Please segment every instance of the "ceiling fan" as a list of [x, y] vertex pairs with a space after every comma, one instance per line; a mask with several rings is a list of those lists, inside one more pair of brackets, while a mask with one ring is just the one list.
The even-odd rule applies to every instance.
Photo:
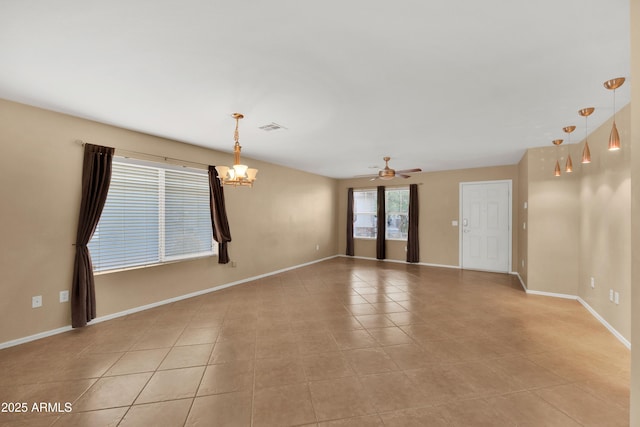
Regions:
[[377, 179], [388, 180], [395, 178], [396, 176], [404, 178], [410, 178], [410, 175], [406, 175], [407, 173], [418, 172], [423, 171], [419, 168], [401, 170], [395, 171], [397, 170], [391, 169], [388, 165], [388, 163], [391, 158], [389, 157], [382, 157], [385, 162], [385, 168], [378, 172], [378, 176], [371, 179], [372, 181]]

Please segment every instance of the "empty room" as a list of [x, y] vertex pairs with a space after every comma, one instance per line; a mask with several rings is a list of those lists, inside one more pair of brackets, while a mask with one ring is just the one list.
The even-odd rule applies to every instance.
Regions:
[[640, 84], [640, 2], [633, 0], [515, 3], [502, 0], [484, 2], [384, 1], [234, 3], [214, 1], [0, 1], [0, 274], [0, 426], [640, 426], [640, 353], [631, 349], [640, 338]]

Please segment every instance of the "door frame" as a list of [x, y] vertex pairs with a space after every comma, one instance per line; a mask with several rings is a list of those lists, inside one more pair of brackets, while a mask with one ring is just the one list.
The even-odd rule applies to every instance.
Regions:
[[464, 185], [481, 184], [487, 184], [508, 183], [508, 232], [509, 236], [508, 243], [508, 262], [507, 271], [484, 270], [482, 271], [487, 271], [505, 273], [512, 273], [513, 229], [513, 219], [512, 215], [513, 205], [513, 190], [512, 192], [513, 182], [511, 179], [505, 179], [501, 180], [471, 181], [459, 182], [459, 217], [458, 221], [459, 235], [459, 268], [463, 270], [463, 228], [462, 224], [463, 220], [463, 189]]

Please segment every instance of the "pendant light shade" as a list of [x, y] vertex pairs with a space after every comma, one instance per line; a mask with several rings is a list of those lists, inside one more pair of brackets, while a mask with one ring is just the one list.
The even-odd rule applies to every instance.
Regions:
[[613, 123], [612, 128], [609, 139], [608, 148], [611, 151], [615, 151], [620, 149], [620, 137], [617, 128], [615, 120], [615, 115], [616, 111], [615, 106], [615, 90], [621, 86], [625, 81], [625, 77], [618, 77], [604, 82], [604, 87], [609, 90], [613, 90]]
[[571, 142], [571, 134], [576, 128], [577, 127], [572, 125], [570, 126], [564, 127], [563, 130], [568, 136], [568, 142], [567, 146], [568, 152], [565, 168], [565, 172], [568, 173], [572, 173], [573, 171], [573, 165], [570, 152]]
[[608, 148], [611, 151], [615, 151], [620, 149], [620, 139], [616, 124], [614, 119], [612, 128], [609, 139]]
[[573, 166], [572, 161], [570, 155], [567, 158], [565, 169], [565, 172], [568, 173], [572, 173], [573, 171]]
[[255, 180], [258, 170], [249, 167], [240, 163], [241, 146], [239, 144], [239, 134], [238, 127], [240, 118], [241, 119], [245, 117], [239, 113], [235, 113], [231, 115], [236, 121], [236, 125], [234, 135], [235, 144], [234, 145], [234, 163], [232, 167], [224, 166], [216, 166], [216, 168], [221, 184], [234, 186], [245, 186], [252, 187]]
[[591, 163], [591, 155], [588, 143], [588, 117], [594, 112], [595, 108], [593, 107], [590, 107], [579, 110], [578, 113], [580, 116], [585, 117], [585, 145], [583, 149], [582, 158], [581, 163], [586, 164]]
[[581, 163], [586, 164], [591, 163], [591, 155], [589, 147], [587, 142], [585, 140], [585, 147], [584, 145], [582, 156]]
[[[561, 170], [559, 162], [557, 159], [554, 171], [554, 176], [558, 177], [561, 176]], [[563, 141], [562, 139], [555, 139], [557, 140], [553, 140], [552, 142], [555, 146], [559, 148]]]

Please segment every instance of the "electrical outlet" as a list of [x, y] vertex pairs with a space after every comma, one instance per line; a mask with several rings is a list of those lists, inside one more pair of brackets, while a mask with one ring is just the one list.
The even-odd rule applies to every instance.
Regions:
[[237, 268], [237, 262], [235, 261], [231, 261], [231, 267], [235, 268], [236, 266]]
[[590, 279], [590, 285], [593, 290], [595, 287], [595, 279], [596, 278], [592, 277]]
[[522, 258], [521, 263], [521, 264], [524, 269], [525, 265], [525, 260], [523, 259]]
[[526, 222], [523, 222], [523, 230], [526, 230]]
[[70, 301], [69, 300], [69, 291], [67, 290], [63, 290], [65, 291], [60, 291], [59, 296], [59, 302], [61, 303]]
[[619, 292], [615, 292], [614, 295], [614, 301], [616, 305], [619, 305]]
[[38, 308], [42, 306], [42, 296], [33, 296], [32, 299], [32, 308]]
[[609, 294], [609, 298], [612, 303], [614, 300], [614, 293], [613, 289], [610, 289]]
[[319, 244], [316, 244], [316, 251], [319, 251], [320, 247]]

